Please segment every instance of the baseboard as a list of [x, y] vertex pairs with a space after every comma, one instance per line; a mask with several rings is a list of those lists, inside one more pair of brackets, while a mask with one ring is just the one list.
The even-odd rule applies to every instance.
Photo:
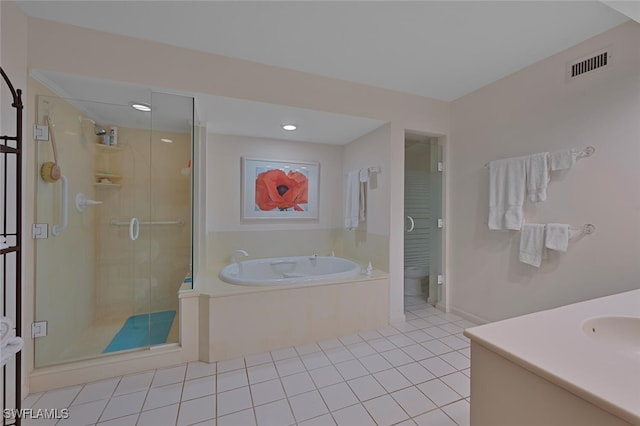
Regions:
[[470, 313], [460, 309], [454, 307], [450, 307], [450, 312], [478, 325], [485, 324], [492, 322], [486, 319], [482, 318]]

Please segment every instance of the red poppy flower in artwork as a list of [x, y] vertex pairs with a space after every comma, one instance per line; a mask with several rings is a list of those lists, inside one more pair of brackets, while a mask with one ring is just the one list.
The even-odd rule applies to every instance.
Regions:
[[268, 211], [277, 208], [281, 210], [292, 208], [297, 211], [303, 211], [303, 209], [298, 205], [308, 203], [308, 181], [306, 176], [302, 173], [289, 171], [288, 173], [278, 169], [272, 169], [259, 174], [256, 179], [256, 204], [261, 210]]

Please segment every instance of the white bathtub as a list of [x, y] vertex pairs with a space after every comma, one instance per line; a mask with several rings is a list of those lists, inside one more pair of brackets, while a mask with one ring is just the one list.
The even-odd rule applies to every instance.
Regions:
[[219, 278], [228, 283], [240, 285], [266, 286], [281, 285], [302, 285], [351, 279], [360, 275], [361, 269], [358, 264], [348, 259], [331, 256], [296, 256], [292, 257], [270, 258], [248, 260], [227, 265], [219, 272]]

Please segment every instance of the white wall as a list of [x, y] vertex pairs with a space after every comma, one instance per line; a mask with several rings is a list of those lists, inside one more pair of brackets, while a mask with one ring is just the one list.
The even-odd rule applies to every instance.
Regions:
[[[453, 102], [450, 153], [450, 305], [453, 309], [487, 320], [496, 320], [640, 287], [640, 124], [640, 24], [631, 21], [623, 25], [542, 61]], [[595, 234], [571, 241], [568, 253], [550, 253], [539, 269], [518, 262], [519, 233], [512, 231], [489, 231], [487, 226], [488, 208], [488, 170], [482, 166], [490, 160], [589, 145], [597, 149], [593, 157], [581, 160], [567, 173], [552, 174], [547, 201], [533, 205], [525, 202], [526, 222], [539, 223], [557, 222], [578, 225], [592, 222], [596, 227]], [[568, 82], [565, 78], [565, 63], [607, 46], [611, 46], [613, 58], [610, 67]]]

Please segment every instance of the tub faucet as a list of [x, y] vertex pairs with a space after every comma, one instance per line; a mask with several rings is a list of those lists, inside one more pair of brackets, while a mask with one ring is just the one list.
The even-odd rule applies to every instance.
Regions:
[[235, 250], [231, 255], [231, 262], [234, 263], [239, 263], [237, 260], [237, 256], [241, 254], [242, 255], [246, 257], [250, 256], [249, 255], [247, 251], [243, 250]]

